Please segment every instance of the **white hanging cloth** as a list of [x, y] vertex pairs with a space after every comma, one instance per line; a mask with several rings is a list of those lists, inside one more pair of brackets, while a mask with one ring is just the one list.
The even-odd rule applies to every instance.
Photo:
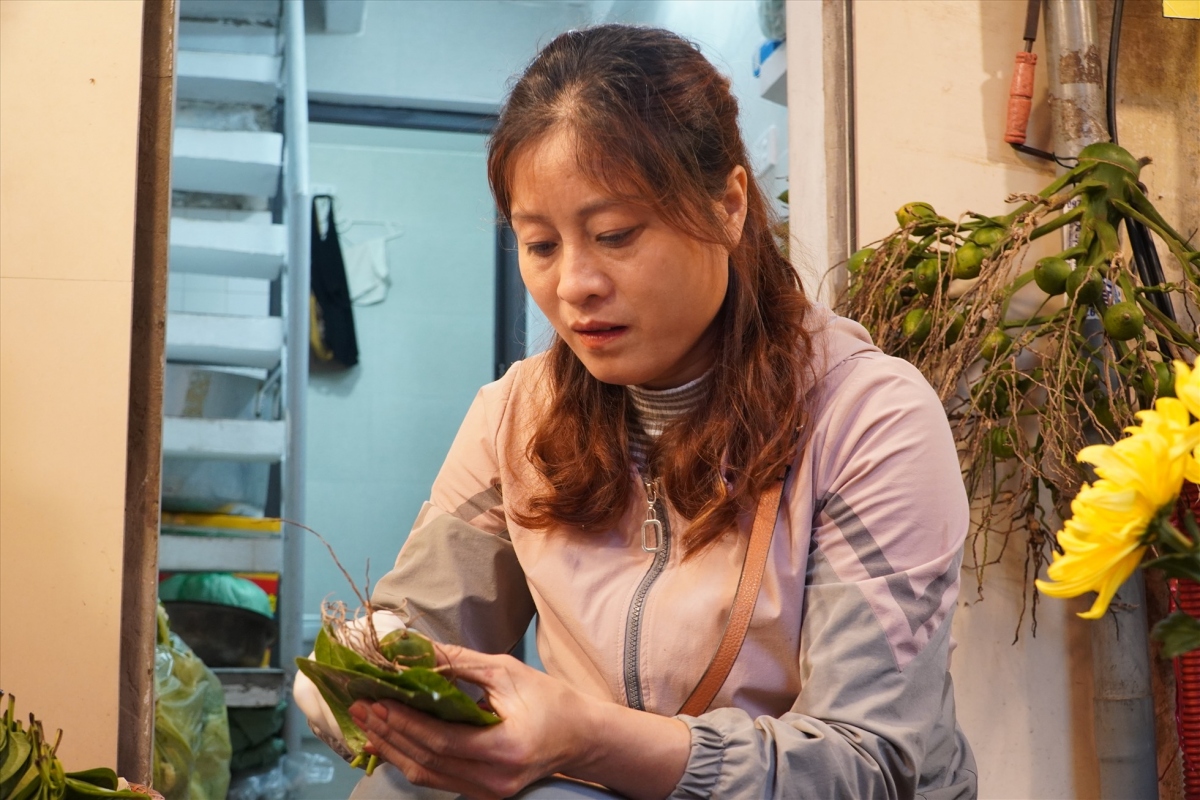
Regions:
[[385, 300], [390, 284], [389, 271], [387, 261], [387, 244], [395, 236], [383, 236], [373, 238], [357, 244], [348, 244], [344, 246], [343, 253], [350, 296], [353, 304], [361, 306], [377, 304]]

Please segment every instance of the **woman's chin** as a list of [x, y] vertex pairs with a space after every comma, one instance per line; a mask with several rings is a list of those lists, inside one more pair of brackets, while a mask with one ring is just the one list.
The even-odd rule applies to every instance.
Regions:
[[603, 359], [592, 356], [580, 358], [584, 366], [595, 379], [603, 383], [625, 386], [632, 385], [637, 385], [653, 378], [653, 373], [645, 368], [641, 368], [618, 359]]

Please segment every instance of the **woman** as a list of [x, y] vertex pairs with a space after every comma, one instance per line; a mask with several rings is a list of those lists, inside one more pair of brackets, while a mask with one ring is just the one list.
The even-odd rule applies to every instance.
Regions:
[[[489, 176], [498, 206], [516, 231], [522, 279], [558, 335], [548, 353], [516, 364], [473, 403], [396, 566], [376, 587], [381, 630], [407, 623], [448, 644], [443, 654], [458, 677], [479, 685], [504, 722], [485, 730], [448, 724], [396, 703], [357, 703], [351, 711], [376, 751], [413, 783], [474, 797], [506, 797], [554, 773], [597, 783], [629, 798], [852, 797], [967, 798], [976, 794], [973, 757], [957, 725], [949, 675], [950, 631], [968, 512], [949, 429], [936, 396], [912, 366], [879, 353], [862, 328], [810, 303], [772, 237], [766, 199], [751, 177], [729, 85], [691, 44], [664, 30], [603, 26], [561, 35], [542, 51], [514, 87], [489, 146]], [[775, 529], [744, 643], [708, 710], [678, 714], [712, 660], [730, 615], [756, 515]], [[536, 610], [543, 674], [503, 655], [516, 643]], [[298, 681], [297, 698], [316, 727], [336, 736], [310, 685]], [[786, 473], [781, 502], [772, 488]], [[390, 786], [408, 785], [393, 771]]]

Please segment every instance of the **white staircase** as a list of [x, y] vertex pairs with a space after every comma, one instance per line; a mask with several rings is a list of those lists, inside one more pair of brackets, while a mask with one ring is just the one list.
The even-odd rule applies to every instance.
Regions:
[[171, 362], [271, 369], [279, 365], [283, 344], [283, 328], [281, 317], [254, 317], [174, 312], [169, 315], [166, 342], [167, 359]]
[[283, 225], [181, 218], [177, 217], [171, 220], [169, 239], [170, 243], [169, 264], [172, 272], [274, 280], [279, 277], [286, 257], [286, 231]]
[[[163, 425], [164, 477], [173, 470], [183, 495], [164, 496], [164, 509], [217, 512], [219, 508], [184, 508], [188, 504], [203, 506], [206, 498], [185, 496], [193, 485], [230, 484], [256, 492], [266, 485], [264, 470], [281, 463], [296, 445], [270, 388], [278, 389], [281, 370], [287, 372], [288, 320], [280, 315], [222, 313], [233, 304], [220, 295], [253, 292], [259, 298], [251, 307], [285, 309], [277, 281], [289, 279], [289, 221], [307, 220], [308, 208], [292, 209], [282, 183], [285, 161], [285, 136], [276, 129], [280, 99], [284, 96], [284, 32], [281, 0], [182, 0], [177, 73], [177, 118], [172, 155], [172, 184], [175, 194], [169, 239], [170, 304], [165, 349], [171, 366], [167, 380], [187, 372], [187, 386], [168, 386]], [[300, 578], [286, 573], [285, 537], [276, 531], [242, 536], [221, 531], [184, 533], [172, 530], [160, 535], [159, 566], [162, 571], [280, 572], [279, 654], [284, 665], [298, 644], [290, 641], [285, 616], [299, 611], [286, 605], [283, 584]], [[274, 707], [286, 693], [287, 673], [284, 669], [219, 669], [229, 706]], [[266, 493], [248, 507], [266, 506]], [[218, 397], [232, 387], [243, 394]], [[307, 340], [296, 343], [307, 354]]]
[[174, 135], [172, 158], [172, 184], [173, 190], [271, 198], [277, 191], [282, 165], [283, 136], [277, 132], [257, 131], [235, 131], [177, 128]]
[[282, 61], [279, 56], [253, 53], [230, 53], [181, 50], [178, 55], [176, 92], [178, 99], [230, 103], [264, 106], [275, 102], [278, 96]]

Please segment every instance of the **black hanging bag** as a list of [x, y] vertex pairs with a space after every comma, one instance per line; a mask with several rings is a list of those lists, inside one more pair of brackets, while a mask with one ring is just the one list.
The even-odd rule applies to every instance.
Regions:
[[[358, 363], [358, 349], [348, 283], [337, 229], [332, 195], [314, 195], [312, 209], [311, 250], [311, 353], [318, 361], [352, 367]], [[321, 198], [327, 200], [329, 207], [324, 237], [318, 222], [318, 202]]]

